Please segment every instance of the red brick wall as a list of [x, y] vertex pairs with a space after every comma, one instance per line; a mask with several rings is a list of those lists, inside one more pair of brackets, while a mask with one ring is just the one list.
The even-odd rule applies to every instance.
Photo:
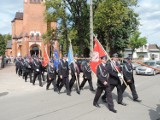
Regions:
[[[22, 33], [24, 34], [22, 35], [26, 35], [26, 32], [29, 36], [31, 31], [38, 32], [40, 32], [42, 36], [42, 34], [46, 33], [47, 29], [47, 24], [44, 18], [45, 7], [43, 3], [38, 4], [34, 4], [29, 2], [30, 0], [26, 1], [28, 2], [24, 2], [24, 9], [23, 16], [23, 20], [16, 20], [13, 22], [12, 23], [12, 38], [14, 35], [19, 36], [21, 32]], [[23, 36], [22, 41], [20, 44], [22, 45], [21, 48], [21, 54], [23, 57], [27, 55], [30, 51], [29, 44], [30, 38], [24, 37]], [[15, 57], [19, 51], [17, 42], [14, 39], [12, 42], [12, 55]], [[39, 47], [42, 53], [42, 57], [44, 53], [44, 44], [45, 43], [41, 42], [41, 47]], [[56, 28], [56, 23], [54, 22], [52, 22], [50, 27], [52, 28]], [[48, 50], [48, 55], [49, 53], [49, 47]], [[41, 36], [40, 39], [41, 41]]]

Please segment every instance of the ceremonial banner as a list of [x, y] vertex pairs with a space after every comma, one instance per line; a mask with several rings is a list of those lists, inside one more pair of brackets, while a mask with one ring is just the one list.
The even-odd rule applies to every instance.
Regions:
[[46, 50], [45, 48], [44, 52], [42, 64], [43, 67], [46, 67], [49, 62], [49, 58]]
[[96, 75], [97, 66], [101, 63], [100, 58], [101, 57], [105, 55], [106, 55], [106, 54], [102, 46], [98, 40], [96, 39], [93, 41], [95, 42], [93, 50], [91, 57], [91, 60], [90, 65], [92, 70]]
[[58, 50], [54, 50], [54, 66], [56, 67], [56, 71], [58, 69], [59, 59], [59, 57]]
[[74, 62], [73, 52], [72, 47], [71, 41], [70, 44], [68, 54], [68, 65], [69, 65], [73, 62]]

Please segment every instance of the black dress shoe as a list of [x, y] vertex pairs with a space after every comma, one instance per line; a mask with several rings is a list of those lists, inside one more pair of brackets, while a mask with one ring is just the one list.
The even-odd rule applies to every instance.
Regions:
[[57, 93], [60, 94], [60, 90], [58, 88]]
[[71, 96], [71, 93], [67, 93], [68, 96]]
[[111, 111], [115, 113], [117, 113], [117, 110], [113, 109], [108, 109]]
[[95, 92], [95, 90], [94, 89], [90, 89], [90, 91]]
[[78, 88], [81, 90], [83, 90], [83, 88], [81, 87]]
[[77, 90], [77, 93], [80, 94], [80, 91]]
[[132, 100], [136, 102], [141, 102], [143, 100], [136, 99]]
[[100, 108], [99, 104], [97, 103], [93, 103], [93, 107], [94, 106], [98, 108]]
[[121, 103], [117, 103], [124, 106], [128, 105], [124, 103], [122, 101]]

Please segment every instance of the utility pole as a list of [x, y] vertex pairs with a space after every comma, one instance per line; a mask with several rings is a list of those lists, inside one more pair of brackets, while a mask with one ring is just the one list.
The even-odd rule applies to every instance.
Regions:
[[90, 56], [93, 50], [93, 6], [92, 8], [93, 3], [92, 0], [90, 0]]

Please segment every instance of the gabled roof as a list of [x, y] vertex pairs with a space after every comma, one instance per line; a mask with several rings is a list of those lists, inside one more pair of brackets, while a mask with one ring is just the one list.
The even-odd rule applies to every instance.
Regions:
[[159, 49], [157, 45], [158, 44], [149, 44], [148, 48], [151, 49]]
[[16, 12], [15, 17], [11, 22], [14, 22], [16, 20], [23, 20], [23, 12]]
[[150, 52], [151, 51], [160, 51], [160, 48], [156, 45], [158, 44], [149, 44], [148, 48]]
[[6, 49], [7, 47], [7, 49], [11, 49], [12, 47], [12, 40], [8, 40], [7, 43]]

